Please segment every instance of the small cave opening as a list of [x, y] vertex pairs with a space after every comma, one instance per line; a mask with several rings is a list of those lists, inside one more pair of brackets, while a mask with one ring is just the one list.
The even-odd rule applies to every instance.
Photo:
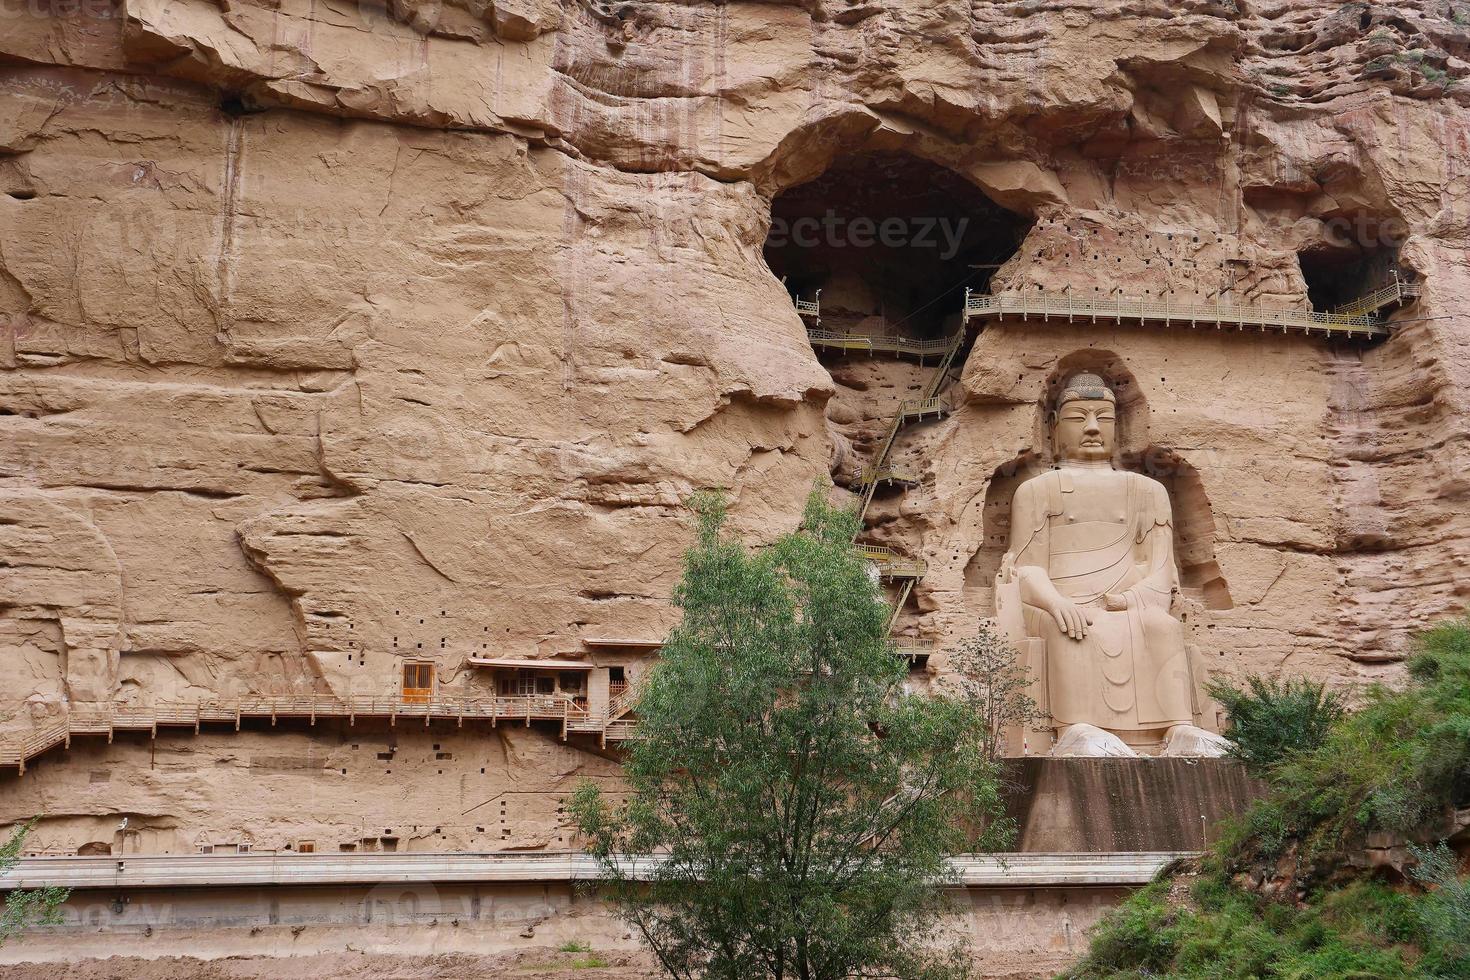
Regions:
[[266, 111], [264, 107], [257, 105], [245, 92], [223, 92], [220, 96], [218, 106], [221, 113], [229, 118], [236, 119]]
[[[1396, 243], [1362, 244], [1342, 240], [1309, 247], [1298, 253], [1298, 260], [1313, 311], [1328, 312], [1342, 308], [1390, 283], [1397, 270], [1398, 247]], [[1379, 239], [1381, 235], [1364, 235], [1365, 239]]]
[[1033, 220], [995, 204], [979, 187], [955, 171], [901, 151], [866, 151], [839, 158], [819, 177], [786, 190], [773, 200], [771, 231], [763, 251], [769, 267], [795, 298], [811, 300], [820, 289], [821, 328], [827, 330], [928, 339], [951, 335], [960, 325], [965, 287], [984, 291], [995, 269], [1015, 254]]

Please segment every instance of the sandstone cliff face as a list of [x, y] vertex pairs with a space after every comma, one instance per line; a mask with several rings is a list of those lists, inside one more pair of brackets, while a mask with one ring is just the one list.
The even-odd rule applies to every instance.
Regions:
[[[923, 475], [919, 488], [878, 499], [872, 537], [931, 562], [898, 631], [942, 648], [987, 615], [1010, 486], [1048, 457], [1037, 401], [1065, 368], [1099, 368], [1130, 385], [1124, 448], [1167, 481], [1176, 500], [1196, 654], [1212, 671], [1300, 671], [1344, 683], [1391, 675], [1410, 629], [1462, 607], [1466, 598], [1470, 309], [1470, 3], [1219, 0], [1039, 3], [906, 0], [702, 4], [536, 0], [466, 2], [15, 0], [0, 32], [0, 646], [8, 674], [4, 728], [22, 733], [78, 705], [288, 693], [393, 693], [404, 654], [436, 659], [446, 691], [483, 691], [466, 655], [569, 655], [589, 636], [658, 638], [674, 620], [668, 600], [690, 532], [678, 502], [699, 486], [730, 487], [739, 532], [765, 540], [791, 527], [815, 478], [854, 475], [900, 395], [927, 378], [910, 364], [818, 360], [763, 249], [778, 196], [857, 154], [906, 154], [960, 174], [1025, 229], [991, 286], [1305, 305], [1316, 258], [1341, 256], [1366, 289], [1390, 256], [1425, 285], [1390, 341], [1368, 346], [1301, 337], [1052, 321], [990, 325], [969, 348], [953, 417], [903, 434], [898, 453]], [[573, 773], [612, 776], [612, 763], [534, 730], [493, 735], [523, 761], [485, 759], [484, 736], [394, 733], [426, 766], [352, 765], [352, 731], [216, 734], [58, 755], [6, 791], [0, 820], [48, 811], [47, 846], [109, 842], [118, 812], [138, 815], [160, 850], [250, 833], [264, 847], [309, 835], [329, 847], [410, 822], [459, 826], [449, 846], [555, 846], [556, 795]], [[521, 840], [448, 816], [508, 788], [544, 795]]]

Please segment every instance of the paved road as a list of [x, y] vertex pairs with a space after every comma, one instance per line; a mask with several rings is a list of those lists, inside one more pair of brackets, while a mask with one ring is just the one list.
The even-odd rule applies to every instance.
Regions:
[[[22, 859], [12, 872], [0, 877], [0, 887], [55, 885], [76, 889], [210, 887], [408, 882], [541, 882], [594, 880], [600, 874], [591, 856], [577, 852], [535, 853], [416, 853], [184, 855], [101, 857], [39, 857]], [[1164, 865], [1187, 854], [1169, 852], [973, 855], [952, 859], [961, 883], [972, 887], [998, 887], [1136, 885], [1149, 882]], [[652, 867], [657, 858], [646, 856], [631, 859], [635, 870]]]

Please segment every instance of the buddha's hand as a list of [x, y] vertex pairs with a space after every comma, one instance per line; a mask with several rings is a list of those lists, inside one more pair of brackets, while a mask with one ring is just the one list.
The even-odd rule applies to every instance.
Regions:
[[1091, 618], [1081, 607], [1065, 599], [1060, 599], [1049, 611], [1059, 629], [1072, 639], [1079, 641], [1085, 637], [1087, 632], [1087, 626], [1091, 624]]
[[1103, 596], [1104, 608], [1109, 611], [1125, 611], [1128, 607], [1128, 600], [1125, 594], [1118, 594], [1108, 593]]

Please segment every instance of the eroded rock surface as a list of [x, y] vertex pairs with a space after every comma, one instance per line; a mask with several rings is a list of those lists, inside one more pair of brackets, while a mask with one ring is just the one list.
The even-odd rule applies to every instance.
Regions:
[[[1151, 462], [1172, 489], [1195, 660], [1221, 674], [1288, 669], [1345, 684], [1393, 676], [1410, 630], [1463, 607], [1467, 595], [1470, 249], [1470, 3], [1223, 0], [1027, 3], [926, 0], [602, 4], [591, 0], [362, 4], [344, 1], [91, 0], [6, 6], [0, 47], [0, 648], [11, 679], [0, 704], [9, 736], [44, 726], [77, 706], [276, 694], [394, 694], [403, 654], [433, 658], [446, 693], [486, 693], [467, 656], [581, 656], [586, 637], [658, 638], [667, 629], [689, 523], [679, 504], [696, 487], [730, 487], [737, 531], [761, 541], [792, 527], [812, 481], [830, 472], [845, 486], [859, 473], [899, 398], [923, 386], [927, 370], [905, 362], [818, 358], [763, 252], [774, 198], [855, 153], [907, 153], [958, 172], [1027, 227], [991, 287], [1304, 306], [1314, 256], [1382, 244], [1424, 290], [1385, 343], [1082, 322], [992, 323], [968, 349], [953, 416], [905, 431], [896, 450], [921, 483], [874, 502], [872, 538], [930, 563], [897, 627], [905, 641], [944, 647], [988, 615], [1010, 490], [1047, 460], [1039, 402], [1064, 370], [1097, 369], [1134, 386], [1122, 434], [1129, 459]], [[616, 778], [608, 758], [542, 729], [499, 732], [324, 727], [307, 732], [211, 732], [53, 753], [5, 791], [0, 820], [47, 812], [36, 847], [190, 850], [201, 840], [337, 846], [394, 835], [423, 847], [557, 847], [557, 799], [576, 775]], [[522, 822], [480, 823], [465, 808], [506, 790], [540, 794]]]

